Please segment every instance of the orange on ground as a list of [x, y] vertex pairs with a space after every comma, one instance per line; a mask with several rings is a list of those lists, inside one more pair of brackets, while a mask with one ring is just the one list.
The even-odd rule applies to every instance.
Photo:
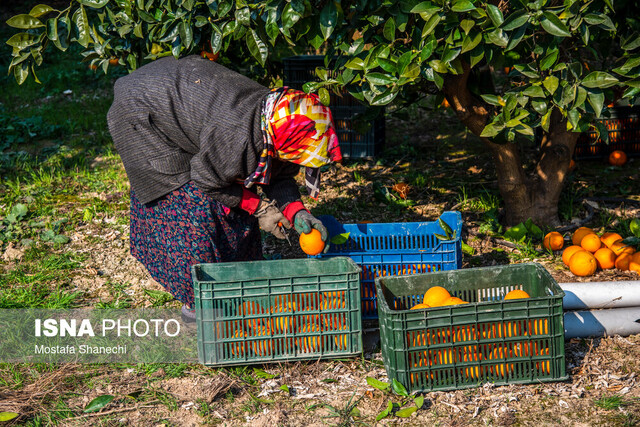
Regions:
[[558, 232], [554, 231], [549, 233], [544, 237], [543, 241], [543, 245], [546, 249], [555, 251], [556, 250], [561, 250], [564, 245], [564, 241], [563, 236]]
[[580, 245], [582, 238], [586, 235], [590, 233], [594, 233], [592, 229], [587, 227], [579, 227], [574, 233], [572, 237], [572, 243], [575, 245]]
[[582, 238], [580, 244], [582, 248], [594, 254], [601, 246], [601, 241], [599, 237], [594, 233], [589, 233]]
[[614, 150], [609, 156], [609, 164], [612, 165], [616, 166], [620, 166], [624, 165], [627, 161], [627, 156], [623, 151], [619, 150]]
[[610, 248], [602, 247], [595, 252], [594, 256], [596, 259], [598, 267], [603, 270], [606, 269], [612, 269], [615, 265], [616, 255]]
[[632, 260], [632, 255], [627, 253], [622, 253], [616, 258], [615, 263], [615, 267], [620, 270], [624, 271], [628, 271], [630, 268], [630, 264]]
[[304, 233], [300, 234], [299, 242], [301, 248], [306, 254], [311, 255], [317, 255], [322, 252], [325, 246], [325, 242], [321, 239], [321, 233], [316, 229], [312, 229], [310, 233]]
[[418, 304], [412, 307], [411, 310], [424, 309], [429, 308], [431, 307], [427, 304], [421, 303], [422, 304]]
[[452, 296], [444, 300], [441, 304], [441, 306], [446, 306], [464, 304], [469, 303], [457, 297]]
[[565, 265], [569, 266], [569, 261], [572, 255], [578, 251], [583, 250], [584, 250], [581, 246], [577, 245], [573, 245], [564, 249], [563, 253], [562, 254], [562, 260]]
[[611, 246], [615, 241], [624, 239], [623, 238], [623, 237], [617, 233], [613, 232], [607, 232], [601, 235], [601, 242], [605, 244], [607, 247], [611, 247]]
[[522, 290], [518, 289], [516, 289], [507, 293], [504, 298], [506, 300], [515, 299], [530, 298], [530, 295], [526, 292]]
[[629, 270], [632, 271], [639, 273], [640, 273], [640, 261], [636, 261], [632, 259], [629, 264]]
[[627, 253], [631, 255], [635, 252], [635, 249], [631, 246], [627, 245], [621, 240], [617, 240], [611, 244], [610, 249], [618, 256], [623, 253]]
[[571, 258], [570, 261], [569, 266], [572, 273], [578, 276], [589, 276], [595, 273], [597, 266], [597, 262], [594, 256], [589, 252], [585, 250], [581, 250], [576, 252]]
[[423, 300], [423, 304], [427, 304], [431, 307], [436, 307], [441, 305], [447, 298], [451, 297], [450, 293], [444, 288], [440, 286], [434, 286], [429, 289], [425, 294]]

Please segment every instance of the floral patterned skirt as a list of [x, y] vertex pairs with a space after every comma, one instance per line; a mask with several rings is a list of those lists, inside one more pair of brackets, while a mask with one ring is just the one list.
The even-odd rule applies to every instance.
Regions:
[[192, 264], [257, 260], [262, 259], [261, 236], [256, 218], [243, 211], [232, 210], [203, 193], [192, 181], [150, 204], [142, 205], [132, 191], [131, 198], [130, 242], [132, 255], [145, 266], [153, 278], [178, 300], [189, 305], [193, 304], [194, 298], [193, 282], [190, 271]]

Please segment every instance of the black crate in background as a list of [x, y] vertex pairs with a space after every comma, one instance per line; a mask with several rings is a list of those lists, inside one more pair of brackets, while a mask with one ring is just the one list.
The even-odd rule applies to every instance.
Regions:
[[[330, 93], [330, 107], [338, 136], [342, 153], [345, 158], [371, 158], [379, 155], [384, 145], [385, 133], [385, 124], [384, 115], [374, 120], [366, 133], [360, 133], [356, 128], [356, 119], [367, 111], [367, 107], [363, 105], [346, 91], [340, 95]], [[283, 84], [295, 89], [302, 90], [305, 83], [319, 80], [315, 73], [316, 67], [324, 67], [324, 55], [301, 55], [283, 59], [284, 69]]]
[[610, 153], [616, 150], [623, 150], [629, 157], [640, 155], [640, 106], [632, 106], [628, 107], [614, 107], [609, 109], [611, 117], [596, 119], [606, 127], [609, 132], [609, 142], [607, 145], [595, 131], [585, 132], [580, 135], [575, 148], [574, 155], [576, 159], [604, 158], [608, 157]]

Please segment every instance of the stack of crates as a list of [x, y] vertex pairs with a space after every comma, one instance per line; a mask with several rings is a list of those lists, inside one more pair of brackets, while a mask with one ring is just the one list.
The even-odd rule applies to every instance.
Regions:
[[[487, 382], [498, 384], [531, 383], [566, 379], [563, 314], [562, 302], [564, 293], [548, 272], [540, 264], [530, 263], [446, 271], [402, 277], [380, 277], [376, 279], [382, 355], [389, 379], [396, 379], [410, 391], [448, 390], [474, 387]], [[440, 286], [468, 303], [456, 305], [410, 310], [421, 302], [427, 290], [435, 286]], [[529, 294], [530, 298], [504, 300], [504, 296], [513, 289], [521, 289]]]
[[[378, 155], [383, 148], [385, 135], [385, 122], [384, 117], [376, 118], [365, 133], [358, 132], [356, 122], [358, 116], [364, 114], [367, 108], [345, 90], [340, 96], [331, 93], [330, 106], [339, 140], [342, 153], [345, 158], [372, 158]], [[316, 67], [324, 67], [324, 56], [318, 55], [301, 55], [283, 59], [284, 67], [283, 85], [296, 89], [302, 90], [305, 83], [319, 80], [315, 72]]]
[[191, 268], [194, 282], [198, 351], [200, 363], [212, 366], [241, 365], [354, 356], [362, 352], [362, 330], [359, 277], [360, 269], [350, 258], [342, 257], [325, 260], [305, 259], [196, 264]]
[[577, 142], [574, 153], [575, 159], [606, 158], [612, 151], [619, 150], [624, 151], [628, 157], [636, 156], [640, 155], [640, 107], [614, 107], [609, 109], [610, 114], [610, 118], [601, 118], [597, 120], [603, 124], [609, 133], [609, 144], [604, 143], [602, 139], [595, 130], [587, 132], [581, 134]]
[[[376, 320], [378, 316], [376, 293], [374, 280], [378, 277], [415, 274], [460, 269], [462, 261], [461, 239], [462, 219], [459, 212], [443, 212], [438, 221], [426, 222], [341, 224], [333, 216], [319, 216], [328, 231], [330, 240], [339, 235], [348, 235], [347, 240], [341, 244], [332, 243], [327, 253], [317, 255], [318, 258], [351, 257], [361, 268], [361, 295], [363, 320]], [[439, 221], [441, 221], [452, 230], [451, 240], [443, 240], [437, 237], [446, 235]]]

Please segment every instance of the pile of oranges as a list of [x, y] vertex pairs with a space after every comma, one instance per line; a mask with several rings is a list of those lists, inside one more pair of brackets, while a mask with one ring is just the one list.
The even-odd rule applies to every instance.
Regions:
[[[407, 346], [409, 350], [409, 364], [414, 368], [430, 367], [429, 376], [433, 380], [435, 376], [451, 372], [447, 370], [440, 374], [436, 372], [440, 365], [448, 365], [459, 363], [458, 374], [467, 380], [475, 380], [484, 375], [492, 375], [503, 379], [516, 370], [517, 358], [525, 358], [549, 355], [548, 342], [541, 336], [550, 334], [548, 319], [524, 319], [511, 321], [481, 323], [462, 326], [445, 327], [436, 329], [411, 331], [407, 332]], [[446, 289], [438, 286], [429, 289], [425, 295], [424, 301], [434, 304], [432, 307], [442, 306], [451, 297]], [[538, 359], [530, 365], [539, 375], [550, 374], [550, 361]], [[506, 294], [504, 300], [529, 298], [529, 294], [522, 290], [514, 290]], [[412, 373], [410, 377], [412, 385], [424, 380], [423, 375]], [[487, 341], [515, 337], [527, 338], [520, 341], [511, 339], [507, 342], [482, 342]], [[441, 344], [468, 342], [474, 342], [468, 345], [444, 347]], [[413, 308], [426, 308], [423, 303]], [[495, 363], [481, 363], [481, 361], [495, 361]], [[437, 344], [437, 348], [428, 348]], [[422, 347], [416, 351], [414, 347]], [[539, 340], [534, 339], [539, 336]]]
[[433, 286], [424, 294], [423, 302], [412, 307], [411, 310], [418, 309], [423, 309], [435, 307], [448, 306], [469, 303], [455, 296], [451, 296], [449, 292], [443, 287], [439, 286]]
[[[599, 236], [591, 229], [587, 227], [579, 227], [572, 236], [572, 244], [564, 249], [562, 255], [563, 263], [568, 266], [571, 272], [577, 276], [591, 276], [599, 269], [603, 270], [616, 268], [622, 271], [634, 271], [640, 273], [640, 252], [636, 253], [634, 247], [623, 244], [623, 238], [620, 234], [613, 232], [606, 232]], [[561, 234], [554, 231], [546, 235], [543, 241], [544, 247], [551, 250], [561, 250], [564, 246], [564, 240]]]
[[309, 293], [290, 295], [277, 295], [268, 310], [255, 301], [245, 301], [238, 309], [236, 314], [244, 320], [225, 322], [218, 330], [218, 338], [235, 339], [228, 344], [232, 355], [237, 356], [251, 355], [266, 356], [291, 353], [295, 350], [302, 353], [317, 352], [324, 350], [344, 350], [348, 348], [348, 334], [322, 334], [323, 331], [348, 331], [347, 312], [321, 312], [347, 308], [345, 291], [335, 291], [333, 292]]

